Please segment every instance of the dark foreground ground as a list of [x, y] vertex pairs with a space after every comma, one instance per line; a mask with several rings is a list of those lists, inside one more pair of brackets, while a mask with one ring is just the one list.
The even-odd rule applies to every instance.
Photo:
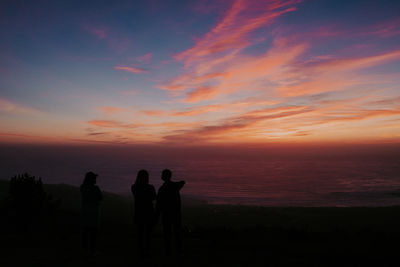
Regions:
[[[63, 202], [50, 219], [16, 223], [10, 219], [2, 203], [0, 226], [1, 246], [0, 266], [400, 266], [400, 207], [364, 208], [295, 208], [219, 206], [196, 203], [187, 204], [183, 209], [184, 239], [185, 255], [166, 257], [163, 253], [161, 227], [157, 227], [154, 232], [152, 258], [140, 260], [136, 251], [136, 238], [132, 220], [132, 199], [106, 193], [102, 208], [102, 220], [98, 243], [99, 255], [88, 258], [84, 256], [81, 247], [81, 234], [79, 210], [79, 194], [77, 188], [65, 185], [46, 185], [45, 190]], [[3, 200], [7, 195], [7, 183], [2, 181], [0, 185], [0, 196]]]

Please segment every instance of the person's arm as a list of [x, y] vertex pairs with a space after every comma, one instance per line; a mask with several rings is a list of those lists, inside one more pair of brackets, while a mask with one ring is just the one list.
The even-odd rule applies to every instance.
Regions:
[[175, 183], [177, 184], [179, 190], [182, 189], [185, 184], [185, 181], [180, 181]]
[[100, 203], [103, 199], [103, 195], [99, 187], [97, 185], [96, 188], [97, 199]]

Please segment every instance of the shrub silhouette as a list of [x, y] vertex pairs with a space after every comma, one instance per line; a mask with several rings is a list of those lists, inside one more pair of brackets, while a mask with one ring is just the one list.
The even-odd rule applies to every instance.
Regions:
[[56, 208], [59, 204], [59, 201], [54, 201], [51, 195], [44, 191], [42, 181], [40, 177], [37, 178], [26, 173], [17, 175], [11, 178], [9, 186], [9, 193], [8, 202], [12, 218], [14, 218], [14, 222], [17, 227], [22, 226], [19, 230], [29, 230], [30, 226], [38, 223], [49, 222]]

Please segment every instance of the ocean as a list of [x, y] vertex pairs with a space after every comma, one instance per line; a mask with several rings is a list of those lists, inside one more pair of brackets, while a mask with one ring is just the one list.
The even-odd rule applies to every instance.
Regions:
[[299, 206], [303, 207], [326, 206], [344, 207], [365, 206], [383, 206], [400, 205], [400, 147], [392, 145], [381, 145], [313, 147], [290, 146], [252, 147], [197, 147], [127, 146], [76, 146], [2, 145], [0, 149], [0, 179], [9, 179], [14, 175], [26, 172], [36, 176], [40, 176], [45, 183], [80, 185], [86, 172], [93, 171], [99, 174], [98, 184], [103, 190], [125, 195], [129, 195], [130, 187], [134, 181], [138, 170], [145, 169], [150, 172], [150, 181], [157, 189], [162, 183], [160, 176], [163, 169], [167, 168], [173, 171], [173, 180], [185, 180], [186, 184], [182, 191], [182, 195], [214, 204], [230, 204], [266, 206]]

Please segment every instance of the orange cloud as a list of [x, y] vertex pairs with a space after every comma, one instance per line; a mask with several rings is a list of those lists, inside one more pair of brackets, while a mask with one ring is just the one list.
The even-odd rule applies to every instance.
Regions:
[[161, 110], [144, 110], [140, 112], [148, 116], [163, 116], [169, 114], [165, 111]]
[[117, 113], [125, 111], [124, 110], [120, 108], [109, 106], [102, 106], [104, 107], [100, 107], [100, 110], [105, 113], [108, 114], [112, 114]]
[[89, 123], [89, 124], [100, 127], [113, 128], [126, 128], [131, 129], [136, 128], [140, 126], [139, 124], [126, 124], [113, 120], [92, 120], [87, 122]]
[[157, 117], [164, 116], [195, 116], [209, 112], [215, 111], [219, 111], [227, 107], [230, 104], [222, 104], [220, 105], [213, 105], [199, 106], [191, 108], [186, 108], [182, 110], [172, 110], [168, 111], [164, 110], [144, 110], [140, 112], [148, 116], [153, 116]]
[[279, 104], [280, 102], [277, 101], [267, 100], [256, 98], [250, 98], [246, 99], [229, 103], [222, 103], [207, 105], [203, 105], [192, 107], [186, 108], [179, 110], [174, 109], [172, 110], [144, 110], [140, 112], [148, 116], [154, 116], [156, 117], [165, 116], [190, 117], [200, 115], [205, 113], [214, 112], [239, 112], [244, 110], [249, 107], [254, 108], [260, 106], [270, 106]]
[[351, 113], [350, 114], [346, 116], [342, 116], [342, 113], [338, 116], [333, 116], [326, 118], [325, 118], [320, 122], [322, 123], [339, 122], [358, 121], [370, 119], [375, 118], [384, 117], [386, 118], [394, 116], [399, 116], [400, 114], [400, 109], [398, 110], [386, 110], [382, 109], [384, 110], [362, 110]]
[[356, 82], [345, 78], [341, 79], [335, 79], [322, 78], [314, 80], [301, 82], [293, 85], [288, 85], [280, 87], [276, 89], [282, 96], [289, 97], [300, 96], [306, 94], [312, 94], [325, 92], [330, 91], [343, 89], [346, 86], [357, 84]]
[[287, 97], [301, 96], [307, 94], [314, 94], [323, 92], [343, 90], [351, 87], [363, 85], [383, 84], [389, 81], [394, 81], [389, 75], [382, 76], [370, 75], [355, 75], [351, 72], [364, 68], [377, 66], [391, 61], [400, 59], [400, 50], [397, 50], [373, 56], [336, 59], [322, 59], [318, 62], [299, 64], [282, 73], [275, 77], [277, 83], [286, 83], [274, 89], [282, 96]]
[[270, 24], [281, 15], [295, 10], [294, 5], [301, 1], [273, 1], [267, 2], [236, 0], [217, 25], [195, 43], [193, 47], [176, 55], [176, 59], [184, 63], [184, 68], [186, 72], [176, 77], [168, 83], [159, 86], [161, 89], [178, 92], [173, 95], [178, 96], [185, 92], [189, 91], [183, 101], [193, 103], [198, 101], [214, 99], [222, 94], [231, 94], [241, 89], [246, 90], [251, 90], [258, 87], [261, 80], [294, 59], [306, 49], [305, 45], [295, 45], [291, 47], [282, 40], [276, 40], [274, 48], [262, 55], [254, 56], [243, 56], [238, 53], [251, 44], [249, 34], [260, 28]]
[[114, 69], [119, 70], [127, 71], [128, 72], [137, 74], [148, 73], [148, 71], [144, 69], [134, 67], [120, 66], [115, 66]]
[[218, 93], [218, 88], [212, 87], [201, 87], [187, 94], [187, 97], [185, 98], [185, 102], [196, 102], [200, 101], [214, 98]]
[[216, 111], [220, 111], [227, 107], [227, 105], [206, 105], [208, 106], [203, 106], [192, 108], [186, 109], [182, 111], [178, 111], [171, 114], [173, 116], [194, 116], [210, 112]]
[[301, 1], [273, 1], [266, 3], [265, 2], [253, 1], [237, 0], [227, 12], [220, 22], [195, 44], [195, 46], [187, 50], [176, 55], [176, 59], [183, 61], [187, 64], [189, 64], [205, 56], [207, 56], [233, 49], [240, 49], [246, 47], [249, 43], [247, 40], [247, 35], [262, 26], [268, 25], [276, 18], [285, 13], [295, 10], [293, 7], [289, 7]]
[[[266, 83], [276, 75], [284, 70], [291, 63], [309, 47], [305, 44], [291, 45], [284, 39], [279, 39], [274, 41], [274, 46], [264, 54], [256, 56], [235, 56], [229, 57], [222, 67], [216, 64], [214, 69], [210, 70], [210, 65], [205, 62], [198, 64], [193, 72], [183, 74], [177, 77], [168, 84], [161, 88], [168, 90], [176, 90], [180, 91], [192, 89], [182, 101], [192, 103], [200, 101], [213, 99], [222, 94], [229, 94], [243, 90], [247, 91], [260, 89], [261, 85]], [[205, 69], [209, 73], [202, 73]], [[213, 59], [211, 65], [215, 63]], [[211, 86], [207, 84], [214, 84]]]
[[[355, 140], [364, 132], [374, 132], [375, 136], [381, 135], [379, 128], [384, 126], [391, 129], [390, 135], [399, 130], [393, 126], [400, 116], [397, 91], [399, 79], [397, 73], [391, 74], [366, 73], [364, 69], [378, 66], [400, 59], [400, 49], [381, 53], [370, 53], [366, 56], [359, 56], [363, 51], [350, 57], [340, 55], [349, 53], [348, 49], [310, 56], [315, 42], [300, 42], [317, 34], [319, 38], [330, 36], [343, 37], [348, 31], [327, 31], [322, 27], [316, 32], [302, 35], [306, 39], [300, 39], [299, 35], [283, 38], [273, 32], [273, 40], [267, 39], [264, 51], [249, 55], [245, 49], [262, 41], [251, 36], [255, 31], [269, 25], [281, 15], [295, 10], [294, 6], [301, 1], [264, 1], [234, 0], [232, 5], [209, 32], [195, 41], [192, 47], [175, 55], [175, 59], [183, 64], [182, 73], [158, 86], [177, 99], [166, 104], [180, 104], [157, 110], [140, 110], [139, 115], [152, 116], [146, 118], [150, 123], [135, 124], [103, 120], [89, 121], [99, 127], [120, 128], [121, 134], [127, 138], [135, 133], [129, 129], [139, 128], [143, 140], [163, 140], [167, 142], [238, 142], [294, 139], [301, 140], [346, 138], [346, 134]], [[210, 105], [192, 105], [207, 100]], [[134, 68], [133, 73], [141, 73], [146, 70]], [[375, 35], [387, 35], [383, 30]], [[152, 57], [144, 55], [143, 62]], [[119, 69], [129, 71], [126, 66]], [[373, 131], [367, 129], [374, 125]], [[100, 137], [103, 131], [98, 131]]]
[[248, 130], [254, 131], [254, 126], [259, 123], [272, 120], [281, 119], [307, 113], [313, 111], [308, 107], [296, 106], [298, 107], [287, 107], [269, 108], [262, 110], [253, 111], [237, 116], [229, 118], [216, 125], [204, 126], [178, 133], [164, 136], [164, 139], [168, 142], [176, 142], [174, 141], [185, 142], [200, 141], [204, 142], [208, 140], [213, 141], [217, 139], [222, 139], [229, 140], [231, 134], [237, 135]]
[[354, 70], [374, 66], [385, 63], [389, 61], [398, 60], [400, 57], [400, 50], [397, 50], [385, 53], [379, 55], [353, 58], [337, 59], [325, 61], [326, 62], [317, 63], [313, 66], [311, 66], [311, 70], [318, 72], [333, 72]]

